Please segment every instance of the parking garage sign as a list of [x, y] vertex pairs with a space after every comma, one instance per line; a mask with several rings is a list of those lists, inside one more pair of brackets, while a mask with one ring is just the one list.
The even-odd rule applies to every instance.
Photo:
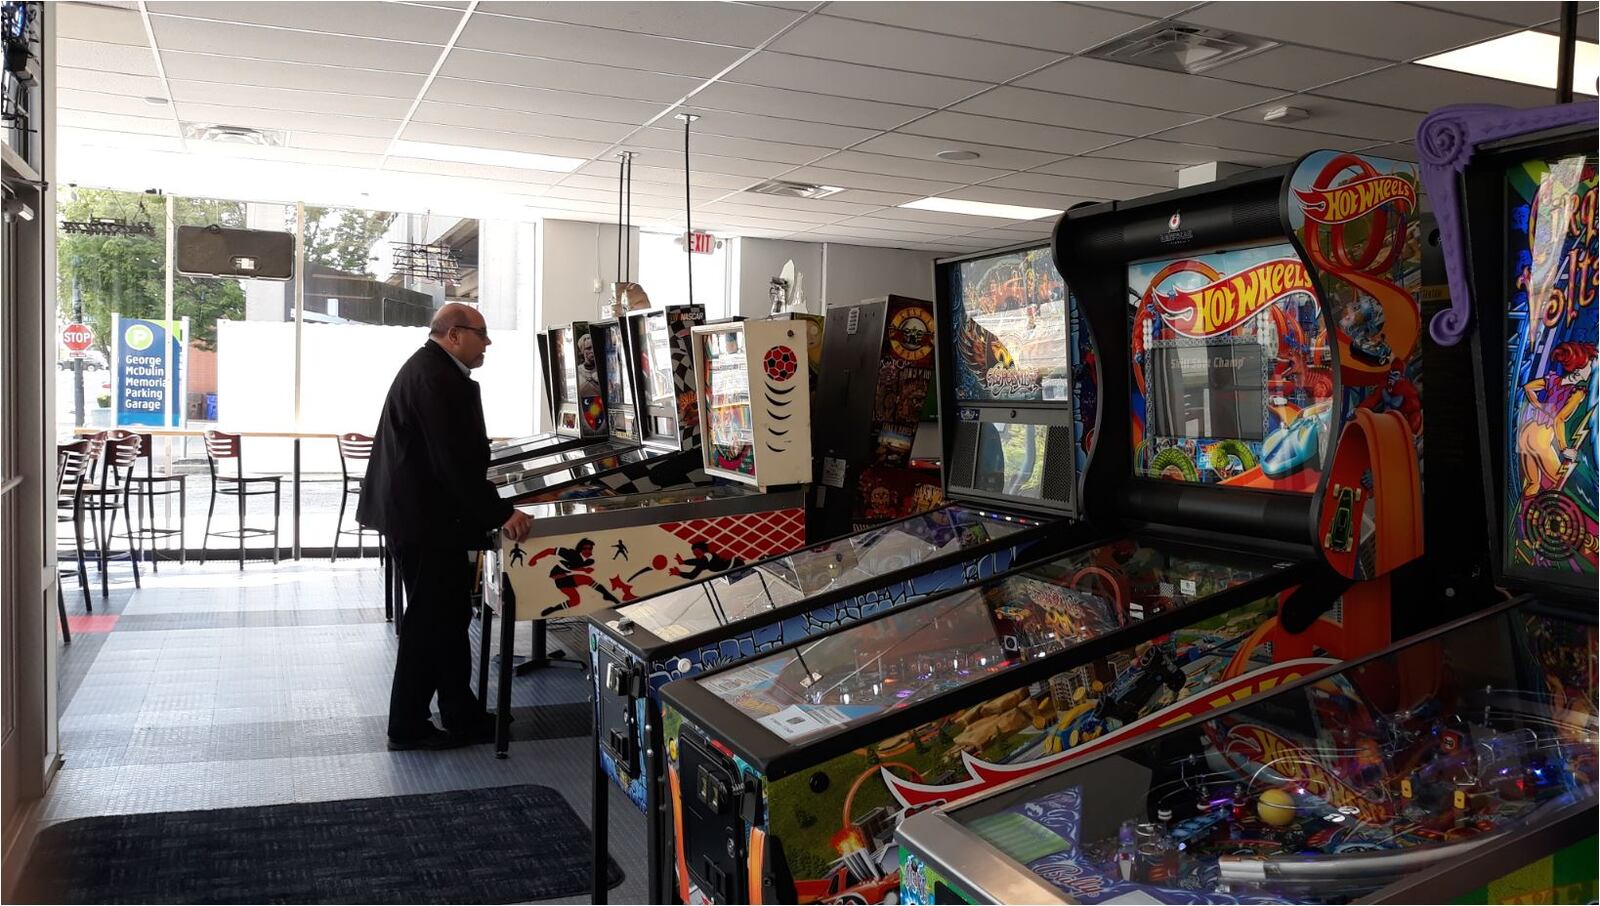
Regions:
[[185, 421], [186, 409], [183, 399], [187, 359], [188, 318], [172, 321], [125, 318], [113, 314], [112, 386], [116, 424], [122, 426], [181, 427]]

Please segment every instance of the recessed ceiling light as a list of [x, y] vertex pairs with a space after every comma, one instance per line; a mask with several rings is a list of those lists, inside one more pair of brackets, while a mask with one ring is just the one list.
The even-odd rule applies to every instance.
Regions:
[[903, 208], [988, 217], [1010, 220], [1032, 220], [1061, 215], [1062, 210], [992, 203], [939, 197], [930, 197], [898, 205]]
[[[1557, 87], [1558, 36], [1535, 31], [1523, 31], [1418, 60], [1417, 64], [1551, 89]], [[1576, 92], [1591, 95], [1597, 94], [1597, 81], [1600, 77], [1600, 44], [1588, 41], [1577, 41], [1572, 89]]]
[[562, 157], [533, 153], [459, 145], [403, 140], [396, 140], [391, 149], [392, 155], [402, 157], [478, 164], [557, 172], [572, 172], [587, 161], [582, 158]]
[[146, 96], [143, 98], [144, 102], [152, 106], [164, 106], [170, 103], [167, 98], [160, 96]]
[[956, 162], [969, 161], [977, 159], [981, 156], [979, 152], [966, 149], [952, 149], [938, 152], [936, 155], [939, 159], [952, 162]]

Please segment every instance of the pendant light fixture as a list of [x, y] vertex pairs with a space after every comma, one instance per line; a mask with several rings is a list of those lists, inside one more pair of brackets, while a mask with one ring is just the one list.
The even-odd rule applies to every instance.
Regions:
[[631, 185], [633, 158], [637, 152], [623, 151], [618, 154], [619, 166], [615, 281], [611, 286], [611, 299], [608, 305], [607, 317], [621, 317], [628, 307], [627, 292], [632, 285], [631, 272]]
[[675, 118], [684, 122], [684, 164], [685, 186], [685, 209], [686, 227], [683, 240], [686, 256], [688, 283], [688, 304], [693, 305], [693, 250], [692, 207], [690, 177], [690, 138], [691, 124], [701, 117], [696, 114], [685, 112], [677, 114]]

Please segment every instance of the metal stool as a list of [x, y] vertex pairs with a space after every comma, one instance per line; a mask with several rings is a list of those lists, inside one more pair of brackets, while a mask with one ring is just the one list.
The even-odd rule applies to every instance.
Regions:
[[[134, 434], [140, 441], [139, 457], [144, 463], [144, 474], [140, 476], [136, 465], [127, 477], [134, 502], [133, 510], [137, 518], [136, 532], [141, 548], [148, 537], [152, 571], [159, 572], [159, 539], [174, 536], [178, 538], [177, 558], [181, 564], [186, 562], [186, 483], [187, 475], [153, 470], [153, 437], [148, 434]], [[178, 510], [178, 522], [176, 527], [158, 525], [156, 517], [156, 497], [165, 498], [177, 494]]]
[[[360, 497], [364, 476], [364, 464], [360, 473], [352, 475], [351, 466], [352, 461], [366, 462], [371, 456], [374, 437], [353, 432], [340, 435], [337, 440], [339, 450], [343, 485], [334, 541], [330, 561], [336, 563], [340, 538], [346, 534], [356, 534], [358, 541], [358, 559], [364, 556], [364, 533], [369, 529], [357, 522], [354, 528], [345, 528], [345, 516], [350, 496]], [[380, 551], [383, 537], [379, 533]]]
[[[82, 502], [82, 487], [91, 465], [90, 444], [86, 439], [57, 446], [57, 461], [58, 465], [56, 491], [57, 525], [70, 521], [73, 526], [76, 557], [74, 563], [87, 612], [92, 612], [92, 599], [89, 588], [83, 541]], [[70, 637], [63, 593], [60, 582], [58, 565], [58, 610], [63, 632], [70, 645]]]
[[[96, 435], [90, 442], [98, 441], [101, 457], [98, 479], [92, 484], [81, 485], [83, 508], [94, 515], [93, 527], [97, 553], [97, 563], [103, 599], [108, 598], [108, 562], [115, 557], [126, 557], [131, 566], [136, 589], [141, 586], [136, 538], [127, 528], [131, 523], [127, 479], [139, 457], [140, 439], [131, 432], [117, 429]], [[109, 550], [116, 534], [116, 524], [119, 511], [125, 520], [123, 533], [128, 545], [123, 553], [112, 555]]]
[[[279, 562], [279, 530], [281, 511], [281, 475], [249, 475], [242, 470], [241, 436], [208, 429], [204, 437], [212, 488], [204, 537], [208, 541], [211, 536], [237, 538], [240, 570], [244, 569], [246, 537], [271, 534], [273, 538], [273, 563]], [[274, 523], [271, 529], [246, 527], [246, 497], [272, 495], [274, 504]], [[236, 496], [238, 503], [238, 528], [234, 530], [210, 530], [218, 494]], [[220, 460], [232, 460], [235, 466], [235, 475], [229, 476], [219, 470]], [[203, 541], [200, 563], [206, 563], [207, 549]]]

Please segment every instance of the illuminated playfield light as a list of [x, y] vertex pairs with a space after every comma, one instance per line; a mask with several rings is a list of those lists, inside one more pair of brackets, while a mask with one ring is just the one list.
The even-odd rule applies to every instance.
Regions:
[[532, 153], [458, 145], [404, 140], [394, 142], [391, 154], [398, 157], [467, 163], [569, 173], [585, 163], [586, 159], [554, 156]]
[[[1556, 88], [1559, 48], [1558, 36], [1534, 31], [1522, 31], [1419, 60], [1417, 64], [1551, 89]], [[1596, 82], [1600, 75], [1600, 44], [1588, 41], [1577, 41], [1572, 86], [1574, 92], [1590, 95], [1596, 94]]]
[[903, 208], [988, 217], [1009, 220], [1034, 220], [1063, 214], [1061, 210], [936, 197], [929, 197], [923, 199], [898, 205]]

